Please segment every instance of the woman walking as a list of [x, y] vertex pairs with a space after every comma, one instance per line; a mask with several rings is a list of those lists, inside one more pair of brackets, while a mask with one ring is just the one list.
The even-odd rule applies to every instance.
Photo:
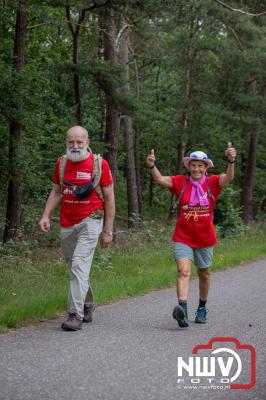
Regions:
[[206, 307], [207, 299], [210, 286], [211, 267], [213, 256], [213, 250], [214, 246], [217, 242], [213, 221], [213, 213], [215, 205], [222, 188], [234, 178], [234, 164], [236, 156], [236, 151], [229, 142], [228, 147], [225, 152], [228, 164], [226, 172], [219, 175], [215, 175], [207, 176], [208, 169], [214, 166], [212, 161], [203, 151], [195, 151], [188, 157], [183, 157], [183, 162], [190, 175], [188, 179], [185, 175], [169, 176], [162, 176], [155, 164], [155, 157], [154, 150], [149, 154], [146, 161], [155, 182], [168, 189], [177, 196], [178, 202], [180, 207], [180, 211], [173, 236], [173, 245], [175, 258], [177, 266], [177, 282], [176, 282], [178, 302], [177, 306], [173, 309], [173, 317], [178, 323], [180, 327], [189, 327], [187, 303], [192, 261], [196, 265], [199, 279], [199, 304], [196, 312], [195, 323], [206, 323], [206, 316], [207, 312]]

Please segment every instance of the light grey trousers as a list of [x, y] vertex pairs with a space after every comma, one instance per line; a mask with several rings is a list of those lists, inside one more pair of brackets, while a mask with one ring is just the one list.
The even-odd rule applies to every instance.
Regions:
[[79, 319], [83, 319], [84, 313], [84, 304], [90, 305], [93, 301], [93, 294], [90, 286], [89, 279], [92, 261], [99, 236], [102, 231], [103, 221], [102, 219], [94, 219], [87, 217], [77, 224], [69, 228], [61, 228], [60, 233], [61, 244], [64, 255], [69, 264], [70, 280], [70, 285], [68, 295], [68, 313], [75, 313]]

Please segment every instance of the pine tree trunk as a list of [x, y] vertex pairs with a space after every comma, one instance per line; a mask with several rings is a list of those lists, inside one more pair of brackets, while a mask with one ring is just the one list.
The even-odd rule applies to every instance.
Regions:
[[[106, 97], [105, 93], [101, 87], [99, 87], [99, 96], [101, 107], [101, 141], [103, 142], [105, 141], [106, 125], [106, 120], [107, 106]], [[99, 20], [99, 26], [100, 30], [99, 37], [98, 54], [99, 60], [104, 61], [104, 56], [103, 35], [103, 28], [104, 30], [103, 19], [100, 13]]]
[[[142, 206], [143, 202], [142, 189], [142, 184], [143, 178], [142, 171], [140, 167], [139, 154], [138, 150], [139, 148], [139, 136], [138, 134], [139, 130], [137, 125], [135, 121], [134, 127], [135, 125], [135, 135], [134, 150], [135, 154], [136, 176], [137, 185], [138, 201], [138, 205], [140, 218], [142, 215]], [[140, 83], [138, 65], [136, 60], [134, 60], [136, 89], [136, 97], [139, 101], [140, 95]]]
[[[183, 174], [183, 165], [182, 161], [183, 159], [186, 147], [187, 139], [188, 112], [188, 108], [191, 102], [192, 96], [192, 67], [196, 54], [195, 49], [192, 53], [191, 58], [192, 65], [187, 68], [186, 75], [185, 100], [184, 98], [184, 108], [181, 120], [181, 132], [179, 132], [177, 148], [177, 174]], [[178, 212], [178, 208], [176, 202], [176, 196], [172, 195], [171, 199], [171, 203], [168, 215], [168, 222], [172, 220], [172, 218], [176, 216]]]
[[[75, 110], [76, 118], [78, 125], [82, 126], [84, 125], [82, 109], [81, 97], [80, 76], [78, 73], [74, 73], [73, 78], [74, 91], [75, 105]], [[78, 64], [78, 36], [74, 34], [73, 39], [73, 64], [76, 65]]]
[[[103, 77], [99, 77], [99, 82], [101, 87], [105, 94], [106, 105], [104, 110], [105, 120], [103, 124], [105, 131], [103, 134], [104, 142], [108, 151], [103, 155], [110, 165], [115, 185], [117, 173], [117, 162], [119, 143], [120, 117], [116, 102], [116, 90], [111, 83], [106, 81]], [[110, 63], [112, 67], [118, 66], [116, 44], [116, 33], [114, 12], [111, 8], [107, 8], [101, 11], [101, 20], [100, 25], [102, 29], [103, 54], [105, 62]]]
[[252, 202], [253, 195], [253, 191], [255, 183], [256, 163], [256, 154], [257, 148], [260, 132], [260, 127], [257, 127], [250, 135], [248, 147], [245, 172], [244, 179], [244, 183], [242, 195], [242, 213], [244, 222], [249, 223], [253, 221], [254, 219], [253, 200]]
[[150, 208], [153, 207], [153, 199], [154, 195], [153, 197], [154, 182], [153, 178], [150, 174], [149, 185], [149, 196], [148, 203]]
[[135, 158], [136, 178], [137, 189], [138, 199], [139, 218], [139, 222], [141, 222], [142, 218], [142, 206], [143, 202], [142, 189], [142, 176], [140, 166], [138, 151], [139, 146], [138, 145], [138, 130], [136, 126], [135, 131], [135, 135], [134, 150]]
[[[130, 115], [125, 115], [123, 119], [123, 123], [125, 134], [126, 163], [127, 190], [128, 208], [128, 227], [137, 227], [139, 224], [139, 207], [137, 185], [136, 167], [135, 158], [135, 133], [133, 127], [132, 119]], [[124, 32], [121, 47], [121, 56], [122, 64], [124, 68], [122, 75], [122, 77], [126, 83], [124, 85], [122, 90], [125, 95], [126, 96], [130, 95], [129, 72], [129, 38], [128, 29], [126, 28]]]
[[128, 209], [128, 227], [137, 227], [139, 224], [139, 207], [137, 186], [136, 167], [135, 163], [134, 144], [134, 130], [132, 124], [132, 118], [129, 116], [125, 116], [123, 122], [125, 133], [126, 162], [127, 191]]
[[[70, 0], [66, 0], [66, 15], [69, 29], [72, 35], [72, 47], [73, 45], [72, 54], [72, 61], [75, 66], [78, 64], [79, 60], [78, 42], [80, 29], [82, 23], [85, 18], [86, 13], [86, 9], [83, 9], [79, 17], [77, 24], [73, 24], [71, 16], [71, 4]], [[78, 72], [73, 72], [73, 86], [74, 94], [75, 114], [78, 125], [83, 126], [84, 123], [83, 120], [82, 106], [81, 97], [80, 76]]]
[[[242, 215], [244, 222], [249, 223], [254, 220], [253, 197], [253, 192], [255, 184], [256, 166], [256, 155], [257, 149], [260, 133], [260, 120], [258, 126], [253, 128], [255, 129], [251, 132], [249, 137], [247, 149], [247, 156], [245, 162], [245, 166], [244, 181], [243, 190], [241, 196], [242, 211]], [[247, 90], [247, 94], [251, 94], [255, 93], [257, 82], [257, 78], [252, 78], [248, 83]], [[261, 95], [265, 98], [266, 92], [266, 87], [265, 82], [262, 87]]]
[[[21, 221], [22, 199], [22, 186], [21, 167], [19, 161], [19, 157], [21, 145], [22, 125], [21, 121], [22, 109], [22, 104], [20, 103], [18, 93], [17, 93], [13, 103], [14, 113], [16, 116], [10, 123], [9, 154], [9, 162], [10, 176], [8, 184], [8, 191], [6, 215], [5, 229], [4, 231], [3, 242], [17, 238]], [[19, 74], [22, 70], [25, 62], [24, 59], [24, 53], [26, 36], [27, 18], [27, 0], [20, 0], [18, 6], [16, 18], [16, 23], [14, 43], [13, 60], [14, 75]]]

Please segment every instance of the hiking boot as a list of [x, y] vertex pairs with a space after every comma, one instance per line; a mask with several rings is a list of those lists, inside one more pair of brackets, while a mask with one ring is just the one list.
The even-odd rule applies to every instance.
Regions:
[[183, 308], [179, 305], [177, 305], [174, 309], [172, 315], [174, 319], [178, 322], [179, 327], [184, 328], [189, 326], [187, 316]]
[[84, 323], [88, 323], [92, 322], [92, 313], [93, 313], [95, 309], [95, 305], [94, 304], [86, 305], [85, 303], [84, 308], [84, 316], [83, 321]]
[[206, 317], [208, 310], [205, 309], [205, 307], [198, 307], [198, 308], [195, 314], [196, 315], [195, 319], [195, 323], [206, 323], [207, 319]]
[[69, 317], [62, 323], [61, 327], [63, 330], [70, 331], [76, 331], [81, 329], [82, 327], [82, 321], [79, 319], [77, 317], [75, 313], [71, 313], [67, 316]]

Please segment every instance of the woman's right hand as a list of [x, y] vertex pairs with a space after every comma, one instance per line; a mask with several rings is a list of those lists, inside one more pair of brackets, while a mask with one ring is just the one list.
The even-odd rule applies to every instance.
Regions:
[[151, 149], [151, 151], [149, 155], [147, 156], [146, 163], [147, 163], [147, 167], [152, 168], [155, 163], [156, 157], [155, 159], [154, 149]]

